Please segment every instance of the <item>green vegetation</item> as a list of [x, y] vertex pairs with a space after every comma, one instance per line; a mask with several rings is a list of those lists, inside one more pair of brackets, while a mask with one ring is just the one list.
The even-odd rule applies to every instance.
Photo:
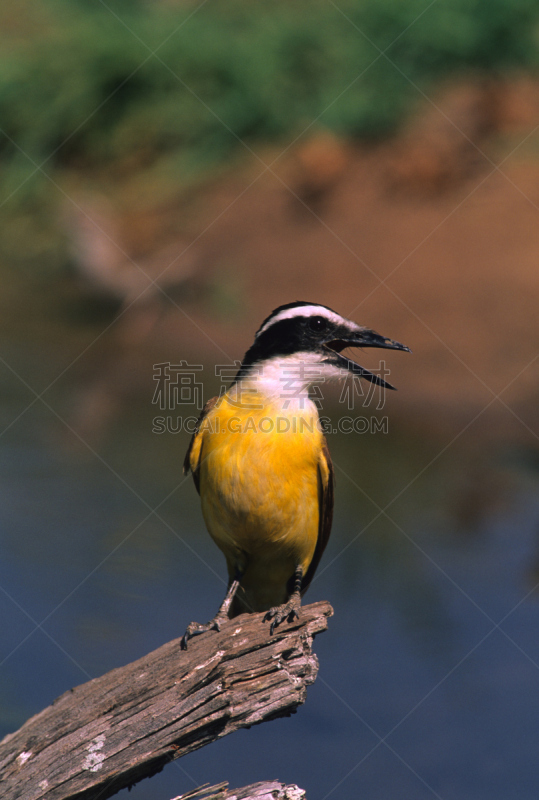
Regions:
[[[84, 182], [122, 180], [136, 173], [147, 175], [152, 187], [165, 181], [179, 189], [227, 162], [238, 153], [271, 141], [287, 144], [313, 123], [352, 137], [378, 137], [392, 131], [425, 90], [445, 76], [466, 71], [503, 71], [536, 66], [539, 0], [338, 0], [281, 0], [257, 5], [237, 0], [210, 0], [197, 9], [196, 2], [121, 0], [48, 0], [38, 5], [27, 0], [4, 0], [0, 13], [0, 151], [2, 246], [12, 260], [21, 251], [49, 266], [59, 260], [62, 248], [52, 229], [60, 192], [49, 179], [63, 186], [68, 176], [84, 176]], [[136, 185], [143, 191], [144, 179]]]

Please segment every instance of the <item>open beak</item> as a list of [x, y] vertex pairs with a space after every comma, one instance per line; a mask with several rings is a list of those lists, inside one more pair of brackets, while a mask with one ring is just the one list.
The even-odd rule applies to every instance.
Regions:
[[348, 347], [372, 347], [412, 352], [409, 348], [400, 343], [380, 335], [373, 330], [363, 329], [354, 334], [347, 334], [339, 339], [325, 342], [324, 346], [328, 351], [328, 356], [325, 361], [356, 376], [361, 377], [376, 385], [395, 390], [395, 387], [350, 359], [342, 355], [341, 351]]

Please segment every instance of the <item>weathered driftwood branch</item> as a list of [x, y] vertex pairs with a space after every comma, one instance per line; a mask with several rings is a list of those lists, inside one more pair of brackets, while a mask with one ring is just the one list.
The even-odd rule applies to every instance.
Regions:
[[173, 800], [305, 800], [305, 791], [294, 785], [286, 785], [276, 781], [266, 781], [250, 785], [239, 789], [229, 790], [227, 782], [212, 786], [205, 786], [173, 798]]
[[190, 640], [187, 652], [180, 649], [180, 638], [168, 643], [145, 657], [67, 692], [0, 743], [0, 774], [3, 800], [76, 800], [106, 799], [120, 790], [160, 771], [166, 763], [242, 727], [290, 714], [305, 700], [306, 688], [316, 678], [318, 663], [311, 646], [313, 637], [327, 628], [327, 617], [332, 614], [331, 606], [324, 601], [301, 608], [299, 621], [280, 626], [271, 638], [262, 614], [243, 615], [227, 622], [219, 633], [213, 631]]

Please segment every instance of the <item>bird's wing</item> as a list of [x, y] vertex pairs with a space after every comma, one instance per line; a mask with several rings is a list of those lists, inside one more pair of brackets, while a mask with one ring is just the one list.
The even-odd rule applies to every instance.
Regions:
[[183, 471], [186, 476], [192, 470], [194, 483], [198, 493], [200, 494], [200, 466], [202, 451], [202, 443], [204, 431], [201, 428], [204, 420], [219, 400], [218, 396], [212, 398], [205, 404], [197, 421], [194, 433], [191, 439], [183, 464]]
[[327, 442], [324, 438], [318, 465], [319, 507], [319, 521], [318, 536], [315, 551], [307, 572], [302, 581], [301, 593], [304, 594], [311, 582], [326, 546], [330, 535], [333, 515], [334, 495], [334, 472]]

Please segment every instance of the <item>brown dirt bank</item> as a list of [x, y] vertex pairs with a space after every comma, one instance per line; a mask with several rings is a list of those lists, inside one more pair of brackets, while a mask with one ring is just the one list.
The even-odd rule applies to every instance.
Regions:
[[[156, 224], [133, 211], [122, 221], [137, 261], [165, 227], [173, 244], [157, 262], [157, 273], [187, 248], [173, 269], [187, 263], [187, 276], [174, 295], [177, 306], [167, 305], [149, 335], [141, 337], [154, 359], [156, 349], [177, 358], [195, 352], [212, 363], [242, 356], [262, 318], [277, 305], [297, 299], [317, 300], [412, 347], [413, 356], [389, 353], [393, 381], [400, 388], [397, 406], [412, 413], [431, 414], [438, 421], [451, 412], [468, 418], [493, 401], [485, 419], [495, 410], [524, 433], [526, 429], [503, 404], [507, 404], [535, 431], [539, 431], [536, 397], [539, 385], [539, 131], [539, 87], [524, 80], [498, 96], [492, 106], [485, 102], [485, 87], [459, 87], [443, 95], [436, 108], [430, 108], [396, 141], [369, 148], [357, 148], [321, 134], [293, 148], [268, 171], [255, 156], [232, 169], [226, 176], [162, 211]], [[131, 332], [136, 326], [137, 304], [124, 315], [117, 329]], [[266, 149], [259, 157], [267, 165], [280, 154]], [[374, 353], [361, 356], [366, 366], [378, 363]], [[140, 355], [141, 342], [137, 336], [134, 345]]]

